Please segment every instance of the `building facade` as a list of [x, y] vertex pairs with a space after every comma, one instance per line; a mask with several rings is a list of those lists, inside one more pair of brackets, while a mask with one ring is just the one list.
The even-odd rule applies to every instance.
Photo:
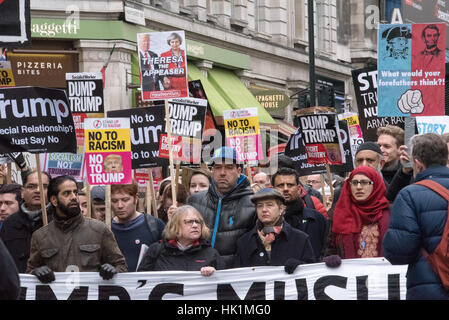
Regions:
[[[307, 0], [100, 0], [93, 1], [80, 0], [30, 0], [32, 43], [30, 48], [14, 49], [7, 53], [12, 63], [17, 85], [36, 85], [65, 88], [64, 73], [69, 72], [99, 72], [115, 45], [107, 70], [104, 93], [105, 111], [129, 108], [139, 104], [139, 93], [136, 88], [139, 84], [136, 33], [156, 31], [184, 30], [186, 34], [189, 81], [200, 78], [204, 81], [210, 81], [214, 92], [208, 95], [214, 115], [220, 118], [222, 109], [244, 107], [255, 102], [250, 98], [239, 100], [239, 95], [229, 91], [232, 86], [220, 88], [223, 81], [233, 82], [238, 81], [251, 92], [270, 89], [292, 98], [285, 108], [278, 110], [270, 109], [274, 104], [265, 104], [268, 115], [261, 122], [270, 125], [278, 119], [291, 123], [298, 101], [294, 94], [309, 87], [308, 20]], [[350, 110], [356, 110], [352, 86], [351, 70], [375, 62], [377, 56], [376, 31], [368, 24], [375, 25], [380, 1], [369, 0], [359, 1], [315, 0], [314, 4], [315, 36], [315, 70], [318, 82], [335, 86], [342, 102]]]

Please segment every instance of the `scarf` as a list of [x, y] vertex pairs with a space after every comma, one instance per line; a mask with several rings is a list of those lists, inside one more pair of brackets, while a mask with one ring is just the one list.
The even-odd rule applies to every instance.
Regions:
[[[24, 202], [20, 205], [22, 211], [31, 222], [35, 223], [40, 221], [41, 219], [42, 221], [42, 210], [40, 209], [33, 211], [27, 209]], [[46, 208], [47, 214], [51, 206], [51, 203], [49, 202], [46, 207]]]
[[[388, 209], [389, 203], [385, 196], [386, 188], [382, 178], [376, 170], [366, 166], [362, 166], [355, 169], [344, 183], [341, 194], [335, 208], [334, 212], [332, 230], [334, 237], [334, 241], [337, 243], [341, 242], [343, 246], [345, 259], [352, 258], [358, 258], [372, 252], [372, 256], [378, 256], [382, 253], [381, 240], [386, 230], [385, 225], [384, 212]], [[352, 195], [349, 183], [356, 174], [362, 174], [369, 178], [373, 182], [373, 189], [368, 198], [362, 201], [357, 201]], [[377, 229], [376, 240], [372, 240], [369, 235], [372, 228]], [[375, 248], [371, 248], [370, 243], [376, 243]], [[365, 246], [369, 250], [365, 251]], [[363, 235], [361, 230], [364, 229]]]
[[[385, 184], [377, 171], [370, 167], [362, 166], [353, 170], [349, 177], [344, 183], [341, 194], [334, 210], [332, 232], [342, 234], [360, 233], [363, 225], [371, 224], [379, 221], [382, 217], [383, 211], [389, 207], [389, 203], [385, 196], [386, 190]], [[357, 201], [353, 196], [351, 190], [350, 182], [356, 174], [362, 174], [364, 175], [374, 182], [372, 191], [368, 198], [362, 201]]]
[[256, 221], [256, 226], [259, 238], [260, 238], [266, 250], [267, 251], [271, 251], [271, 244], [275, 241], [282, 230], [282, 228], [284, 220], [282, 216], [279, 217], [279, 218], [274, 225], [275, 226], [264, 226], [262, 222], [259, 220]]

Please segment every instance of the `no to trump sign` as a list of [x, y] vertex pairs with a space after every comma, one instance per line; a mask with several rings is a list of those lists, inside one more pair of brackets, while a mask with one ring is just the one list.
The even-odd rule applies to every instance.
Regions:
[[85, 135], [85, 148], [86, 168], [89, 184], [93, 185], [104, 184], [130, 184], [132, 180], [131, 155], [130, 126], [130, 122], [129, 118], [86, 118], [84, 123]]

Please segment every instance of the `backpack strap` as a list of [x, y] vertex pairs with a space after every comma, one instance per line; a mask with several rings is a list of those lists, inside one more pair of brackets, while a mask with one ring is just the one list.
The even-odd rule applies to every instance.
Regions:
[[438, 183], [432, 180], [424, 180], [420, 181], [415, 183], [415, 184], [424, 186], [432, 190], [437, 193], [442, 197], [448, 201], [449, 201], [449, 190]]
[[[449, 190], [440, 184], [432, 180], [423, 180], [421, 181], [415, 183], [415, 184], [424, 186], [439, 194], [439, 195], [445, 199], [449, 202]], [[427, 251], [422, 246], [421, 248], [421, 252], [428, 261], [429, 261], [429, 255]], [[449, 232], [449, 217], [448, 217], [443, 234], [447, 232]], [[449, 216], [449, 203], [448, 205], [448, 214]], [[434, 266], [431, 263], [432, 267]]]
[[158, 231], [157, 220], [152, 215], [144, 213], [145, 215], [145, 220], [149, 229], [155, 240], [156, 241], [160, 240], [161, 236], [159, 230]]

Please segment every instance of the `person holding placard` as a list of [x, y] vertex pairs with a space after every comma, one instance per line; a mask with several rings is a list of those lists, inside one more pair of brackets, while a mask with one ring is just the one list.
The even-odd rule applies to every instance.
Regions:
[[[38, 177], [38, 173], [36, 170], [23, 172], [22, 176], [23, 186], [21, 195], [24, 202], [20, 205], [20, 209], [17, 213], [10, 216], [4, 221], [0, 230], [0, 237], [4, 242], [15, 262], [20, 274], [26, 272], [26, 266], [30, 253], [30, 246], [32, 234], [44, 225], [42, 215], [40, 191]], [[54, 209], [48, 201], [47, 195], [47, 191], [51, 177], [47, 172], [42, 172], [42, 182], [44, 190], [44, 200], [47, 205], [46, 209], [48, 222], [52, 221]]]
[[216, 249], [212, 248], [207, 240], [209, 235], [209, 229], [206, 225], [200, 213], [193, 206], [184, 205], [176, 209], [175, 213], [164, 229], [162, 241], [152, 244], [148, 249], [138, 269], [139, 272], [144, 271], [170, 271], [174, 270], [195, 271], [200, 271], [203, 276], [209, 276], [213, 274], [216, 269], [223, 269], [224, 265], [221, 257]]
[[42, 283], [48, 283], [55, 280], [54, 272], [65, 272], [74, 268], [80, 272], [98, 272], [104, 280], [109, 280], [118, 272], [127, 272], [127, 266], [124, 258], [118, 246], [113, 234], [105, 224], [94, 219], [84, 218], [81, 212], [78, 197], [78, 191], [76, 180], [70, 176], [60, 176], [51, 180], [48, 189], [48, 197], [55, 210], [54, 219], [47, 226], [36, 231], [33, 235], [31, 241], [30, 257], [27, 263], [27, 273], [34, 274]]

